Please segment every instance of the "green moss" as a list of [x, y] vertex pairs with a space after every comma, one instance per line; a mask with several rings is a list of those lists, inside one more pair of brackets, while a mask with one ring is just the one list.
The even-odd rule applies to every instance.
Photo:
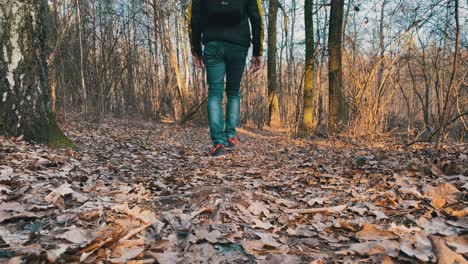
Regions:
[[67, 138], [58, 126], [54, 117], [53, 113], [49, 113], [49, 139], [48, 146], [51, 148], [62, 148], [71, 149], [75, 148], [75, 144], [71, 140]]

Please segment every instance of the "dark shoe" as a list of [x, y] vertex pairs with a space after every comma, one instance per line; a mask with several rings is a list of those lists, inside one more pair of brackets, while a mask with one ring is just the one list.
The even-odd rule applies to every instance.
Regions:
[[210, 154], [212, 156], [221, 156], [226, 154], [226, 148], [223, 144], [219, 144], [215, 146], [211, 149]]
[[227, 138], [227, 143], [228, 141], [226, 148], [229, 150], [234, 150], [237, 146], [239, 142], [239, 140], [238, 136], [233, 137], [235, 138]]

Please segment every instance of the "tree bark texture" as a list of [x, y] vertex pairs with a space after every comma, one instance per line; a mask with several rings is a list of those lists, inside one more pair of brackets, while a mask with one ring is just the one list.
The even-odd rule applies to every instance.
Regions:
[[314, 77], [314, 51], [313, 10], [313, 0], [305, 0], [304, 12], [305, 24], [306, 46], [305, 63], [306, 61], [305, 69], [304, 92], [303, 98], [304, 102], [304, 112], [302, 124], [304, 129], [313, 129], [313, 114], [314, 110], [313, 101]]
[[329, 29], [329, 39], [328, 43], [329, 55], [329, 130], [334, 133], [345, 121], [345, 111], [344, 92], [342, 76], [342, 30], [343, 24], [344, 0], [331, 0], [331, 5]]
[[273, 127], [277, 127], [281, 125], [279, 110], [278, 85], [277, 74], [276, 70], [277, 62], [276, 56], [277, 50], [277, 16], [278, 12], [279, 4], [278, 0], [271, 0], [270, 2], [268, 22], [268, 52], [267, 56], [268, 64], [267, 76], [268, 80], [268, 92], [269, 108], [268, 125]]
[[48, 142], [49, 122], [48, 114], [50, 110], [49, 97], [49, 91], [47, 83], [47, 69], [45, 43], [46, 33], [45, 16], [48, 2], [44, 0], [3, 0], [0, 5], [0, 133], [10, 136], [24, 135], [26, 140], [38, 142]]

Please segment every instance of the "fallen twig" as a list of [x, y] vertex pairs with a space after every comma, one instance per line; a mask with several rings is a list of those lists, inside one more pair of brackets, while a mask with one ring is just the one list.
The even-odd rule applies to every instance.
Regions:
[[340, 206], [326, 207], [320, 208], [300, 209], [287, 209], [283, 210], [287, 213], [298, 214], [307, 214], [326, 213], [339, 213], [343, 211], [343, 210], [347, 208], [347, 205], [338, 205]]

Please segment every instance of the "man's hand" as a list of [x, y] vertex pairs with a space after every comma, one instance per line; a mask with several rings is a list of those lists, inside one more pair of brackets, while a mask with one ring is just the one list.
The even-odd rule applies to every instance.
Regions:
[[250, 68], [253, 73], [257, 72], [262, 66], [262, 57], [260, 56], [253, 56], [251, 60], [251, 63]]
[[202, 59], [202, 57], [200, 56], [193, 56], [193, 60], [194, 64], [197, 68], [203, 68], [204, 66]]

